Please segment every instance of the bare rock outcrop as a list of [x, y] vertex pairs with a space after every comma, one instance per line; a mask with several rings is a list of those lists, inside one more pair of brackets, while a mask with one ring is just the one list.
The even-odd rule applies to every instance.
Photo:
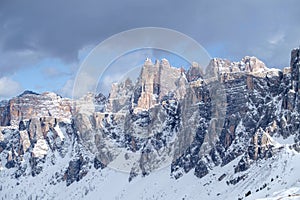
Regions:
[[62, 98], [54, 93], [47, 92], [42, 94], [28, 93], [23, 94], [10, 100], [7, 105], [9, 107], [3, 108], [6, 112], [2, 112], [2, 126], [12, 125], [13, 126], [17, 126], [21, 120], [28, 120], [32, 118], [38, 118], [43, 117], [50, 116], [54, 118], [61, 118], [70, 119], [72, 115], [72, 101], [68, 99]]

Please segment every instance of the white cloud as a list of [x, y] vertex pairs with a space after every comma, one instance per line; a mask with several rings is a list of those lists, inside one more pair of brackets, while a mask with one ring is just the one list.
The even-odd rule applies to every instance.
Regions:
[[285, 35], [282, 31], [280, 32], [278, 32], [270, 37], [268, 41], [270, 44], [275, 45], [276, 45], [284, 41]]
[[85, 45], [85, 46], [78, 50], [78, 58], [81, 63], [90, 53], [95, 47], [95, 45]]
[[11, 79], [12, 78], [5, 77], [1, 77], [0, 80], [0, 100], [2, 99], [6, 99], [11, 97], [14, 96], [18, 95], [22, 90], [22, 89], [21, 85], [17, 82]]

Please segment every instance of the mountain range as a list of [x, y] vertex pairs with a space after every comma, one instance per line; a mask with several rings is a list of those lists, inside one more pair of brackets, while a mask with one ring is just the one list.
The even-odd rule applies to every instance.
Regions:
[[0, 103], [0, 198], [5, 199], [181, 199], [300, 199], [300, 104], [300, 49], [292, 49], [290, 66], [280, 69], [269, 68], [261, 61], [255, 57], [246, 56], [239, 63], [217, 58], [212, 59], [205, 70], [196, 63], [192, 63], [189, 69], [172, 67], [166, 59], [154, 62], [147, 58], [136, 81], [128, 79], [112, 85], [109, 96], [90, 93], [79, 99], [69, 99], [50, 92], [39, 94], [27, 91], [16, 97]]

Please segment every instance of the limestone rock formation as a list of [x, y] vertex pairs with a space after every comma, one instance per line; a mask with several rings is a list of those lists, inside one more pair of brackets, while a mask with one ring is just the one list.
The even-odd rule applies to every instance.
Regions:
[[18, 126], [18, 123], [22, 120], [28, 120], [32, 118], [37, 118], [41, 117], [50, 116], [56, 118], [61, 118], [70, 119], [72, 115], [72, 104], [71, 100], [63, 98], [54, 93], [48, 92], [41, 94], [32, 93], [28, 92], [24, 92], [23, 94], [8, 101], [7, 103], [0, 107], [3, 111], [1, 113], [1, 126], [8, 126], [6, 125]]
[[[1, 165], [10, 170], [10, 176], [17, 178], [21, 176], [38, 176], [46, 168], [57, 166], [58, 170], [53, 174], [52, 185], [65, 181], [68, 186], [86, 176], [92, 167], [98, 170], [108, 167], [128, 172], [129, 182], [139, 175], [145, 176], [160, 168], [169, 166], [172, 177], [178, 178], [191, 171], [199, 178], [206, 176], [216, 167], [223, 167], [235, 160], [238, 164], [232, 169], [237, 173], [245, 172], [254, 163], [260, 160], [271, 158], [284, 148], [300, 150], [300, 103], [299, 99], [300, 61], [300, 49], [293, 49], [290, 66], [282, 71], [267, 68], [263, 62], [254, 57], [245, 57], [239, 62], [233, 62], [223, 59], [212, 59], [205, 72], [196, 62], [187, 70], [172, 67], [166, 59], [152, 63], [151, 59], [146, 59], [137, 82], [128, 79], [122, 82], [114, 84], [108, 97], [101, 94], [88, 94], [77, 100], [64, 99], [53, 93], [38, 94], [27, 92], [8, 101], [0, 102], [0, 155]], [[292, 138], [293, 144], [287, 147], [276, 142], [276, 138]], [[236, 184], [245, 177], [240, 177], [229, 182]]]

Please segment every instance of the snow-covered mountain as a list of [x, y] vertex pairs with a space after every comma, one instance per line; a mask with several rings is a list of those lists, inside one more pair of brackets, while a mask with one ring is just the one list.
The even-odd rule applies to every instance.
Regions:
[[300, 49], [293, 49], [291, 55], [291, 65], [281, 70], [267, 68], [263, 62], [254, 57], [245, 57], [239, 62], [232, 62], [222, 59], [212, 59], [205, 72], [195, 62], [188, 70], [172, 67], [166, 59], [153, 63], [149, 58], [145, 61], [138, 79], [135, 83], [129, 79], [113, 85], [109, 96], [88, 94], [77, 101], [63, 98], [53, 93], [38, 94], [27, 91], [15, 98], [0, 103], [0, 198], [5, 199], [231, 199], [257, 199], [261, 198], [274, 199], [300, 199], [300, 133], [300, 102], [299, 98], [300, 62]]

